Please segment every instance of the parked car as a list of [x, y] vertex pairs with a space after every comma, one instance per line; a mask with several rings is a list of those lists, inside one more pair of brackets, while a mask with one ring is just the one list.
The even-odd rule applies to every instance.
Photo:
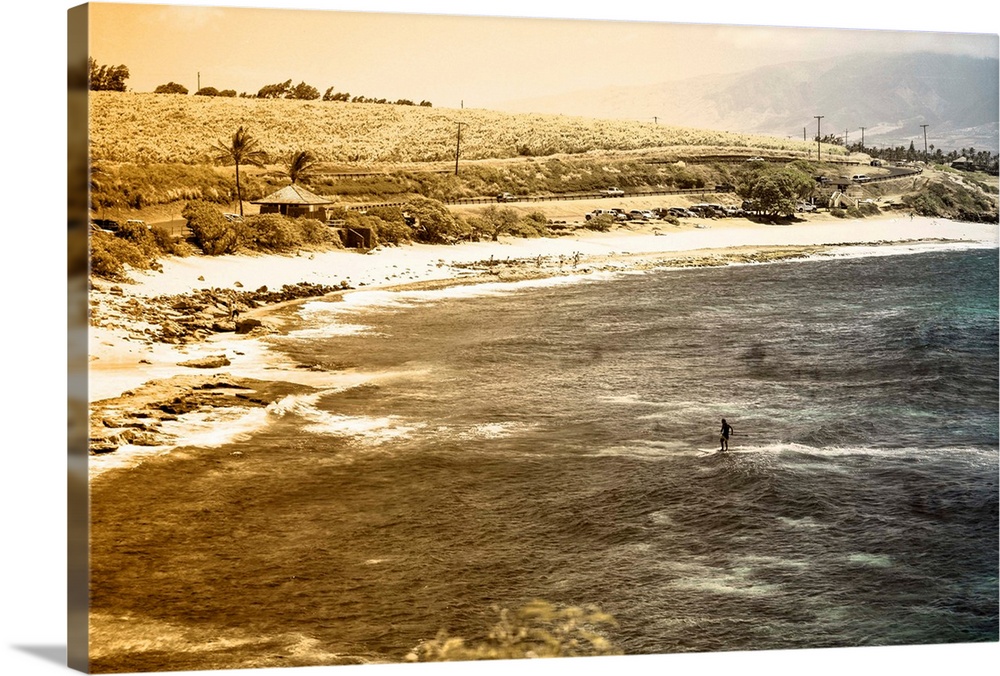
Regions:
[[860, 183], [868, 182], [871, 178], [866, 175], [862, 174], [855, 174], [851, 179], [853, 182]]
[[671, 207], [667, 209], [667, 213], [672, 216], [679, 218], [691, 218], [696, 216], [696, 214], [689, 210], [685, 208], [681, 207]]
[[222, 213], [223, 217], [230, 222], [241, 222], [244, 220], [243, 217], [238, 214], [232, 213]]
[[694, 213], [697, 216], [707, 218], [713, 218], [719, 216], [718, 212], [710, 204], [695, 204], [690, 207], [690, 211]]
[[654, 220], [658, 217], [654, 213], [648, 210], [640, 210], [636, 209], [628, 212], [628, 215], [631, 220]]
[[585, 215], [585, 220], [589, 220], [592, 218], [599, 216], [609, 216], [617, 221], [621, 221], [628, 220], [628, 217], [622, 209], [596, 209]]
[[820, 175], [822, 176], [816, 176], [815, 179], [818, 184], [824, 184], [822, 185], [828, 184], [832, 181], [831, 180], [830, 178], [824, 175]]
[[765, 161], [763, 157], [755, 156], [754, 156], [747, 159], [746, 162], [750, 163], [753, 162], [763, 162]]
[[799, 202], [796, 207], [797, 212], [813, 212], [817, 209], [814, 204], [807, 202]]
[[598, 192], [604, 197], [621, 197], [625, 195], [624, 191], [616, 187], [609, 187]]
[[499, 194], [496, 198], [497, 202], [512, 202], [518, 199], [512, 194], [508, 192], [504, 192]]

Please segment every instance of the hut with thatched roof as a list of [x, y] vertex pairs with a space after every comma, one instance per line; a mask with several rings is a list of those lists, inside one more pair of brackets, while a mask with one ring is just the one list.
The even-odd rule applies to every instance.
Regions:
[[252, 201], [252, 204], [259, 205], [261, 214], [276, 213], [294, 218], [304, 216], [323, 221], [327, 221], [326, 208], [335, 203], [335, 200], [317, 195], [298, 184], [291, 184], [261, 199]]

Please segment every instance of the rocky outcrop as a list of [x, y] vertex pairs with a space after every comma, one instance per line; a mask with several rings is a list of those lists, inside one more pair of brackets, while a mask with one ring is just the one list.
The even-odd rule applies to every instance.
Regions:
[[186, 414], [224, 408], [252, 408], [265, 407], [289, 394], [312, 391], [309, 387], [287, 383], [233, 378], [227, 374], [207, 375], [177, 375], [169, 379], [151, 381], [118, 397], [93, 403], [91, 407], [89, 442], [89, 453], [95, 455], [113, 452], [125, 445], [166, 446], [174, 442], [174, 437], [163, 429], [163, 422], [174, 421]]
[[205, 357], [178, 363], [178, 365], [193, 368], [209, 369], [226, 367], [232, 364], [225, 354]]
[[121, 287], [111, 287], [102, 302], [99, 296], [93, 295], [91, 305], [92, 322], [96, 325], [125, 330], [134, 337], [150, 342], [181, 344], [201, 341], [215, 333], [227, 332], [248, 333], [263, 333], [272, 330], [262, 321], [241, 315], [257, 308], [282, 302], [321, 296], [346, 289], [348, 285], [332, 286], [304, 282], [272, 290], [265, 286], [252, 291], [219, 288], [203, 289], [185, 294], [138, 299], [125, 297]]

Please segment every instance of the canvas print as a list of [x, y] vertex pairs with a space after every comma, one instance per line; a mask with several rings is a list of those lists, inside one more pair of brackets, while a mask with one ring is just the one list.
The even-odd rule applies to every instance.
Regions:
[[992, 643], [998, 641], [998, 35], [848, 30], [91, 2], [69, 10], [71, 292], [77, 301], [70, 395], [70, 665], [96, 674], [557, 658], [833, 648]]

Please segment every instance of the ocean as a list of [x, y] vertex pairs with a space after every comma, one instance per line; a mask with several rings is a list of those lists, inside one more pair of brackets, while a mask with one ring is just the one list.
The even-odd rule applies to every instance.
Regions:
[[[998, 256], [996, 248], [930, 248], [914, 251], [883, 250], [772, 264], [650, 271], [406, 291], [356, 290], [339, 303], [315, 301], [287, 310], [291, 330], [268, 340], [272, 349], [305, 369], [343, 374], [351, 383], [287, 398], [269, 410], [265, 422], [220, 447], [179, 449], [162, 460], [107, 474], [92, 486], [92, 613], [157, 628], [160, 644], [134, 649], [138, 634], [94, 632], [96, 671], [404, 661], [410, 651], [442, 630], [475, 643], [498, 620], [498, 608], [516, 609], [537, 598], [559, 606], [598, 607], [618, 621], [605, 636], [625, 654], [998, 641]], [[735, 428], [727, 452], [718, 451], [722, 418]]]

